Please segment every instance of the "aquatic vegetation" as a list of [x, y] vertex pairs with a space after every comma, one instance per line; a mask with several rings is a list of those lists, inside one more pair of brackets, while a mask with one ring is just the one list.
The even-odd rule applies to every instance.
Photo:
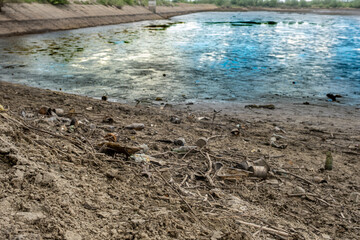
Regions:
[[153, 24], [145, 26], [145, 28], [149, 29], [150, 30], [165, 30], [170, 27], [176, 24], [184, 24], [184, 22], [170, 22], [172, 23], [162, 24]]
[[232, 26], [253, 26], [253, 24], [239, 23], [231, 23]]

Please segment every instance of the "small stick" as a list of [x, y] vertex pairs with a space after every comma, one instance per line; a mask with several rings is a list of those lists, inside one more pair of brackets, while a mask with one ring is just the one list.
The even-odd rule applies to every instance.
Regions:
[[263, 226], [261, 226], [261, 228], [253, 234], [251, 235], [254, 237], [258, 234], [263, 230]]
[[318, 195], [317, 194], [307, 193], [300, 193], [298, 194], [288, 194], [288, 196], [293, 197], [297, 197], [308, 196], [312, 196], [317, 197]]
[[185, 158], [190, 152], [195, 151], [197, 150], [195, 149], [190, 149], [189, 151], [185, 153], [185, 154], [181, 159], [181, 160], [185, 159]]
[[275, 170], [275, 173], [279, 173], [288, 174], [293, 176], [302, 180], [310, 185], [314, 185], [313, 183], [308, 180], [301, 177], [297, 175], [290, 172], [278, 170]]
[[282, 230], [280, 231], [281, 230], [276, 230], [272, 228], [266, 227], [261, 226], [253, 223], [246, 222], [239, 220], [235, 220], [239, 223], [244, 225], [253, 227], [262, 229], [263, 230], [273, 234], [282, 236], [283, 237], [289, 237], [289, 234], [286, 232]]
[[156, 157], [168, 154], [175, 154], [171, 151], [167, 151], [167, 152], [155, 154], [153, 155], [150, 156], [152, 157]]
[[181, 199], [186, 205], [192, 214], [193, 214], [194, 218], [203, 224], [203, 226], [206, 226], [197, 216], [193, 210], [192, 209], [192, 208], [189, 204], [178, 191], [178, 190], [173, 186], [164, 178], [160, 172], [160, 171], [155, 168], [153, 168], [159, 175], [164, 182], [169, 186], [171, 187], [169, 188], [173, 188], [172, 189]]
[[206, 171], [205, 175], [208, 181], [212, 187], [215, 187], [215, 185], [211, 177], [210, 178], [210, 174], [212, 170], [212, 162], [210, 158], [208, 153], [206, 153], [206, 156], [209, 162], [209, 168], [207, 172]]
[[207, 142], [208, 141], [215, 138], [220, 137], [224, 137], [227, 135], [212, 135], [214, 136], [209, 136], [211, 137], [207, 138]]
[[34, 130], [51, 135], [55, 137], [56, 137], [68, 140], [69, 141], [81, 149], [84, 150], [81, 145], [77, 142], [68, 137], [64, 136], [41, 129], [35, 127], [27, 124], [25, 123], [20, 122], [17, 120], [7, 116], [4, 115], [6, 114], [2, 114], [2, 116], [8, 120], [10, 120], [20, 125], [25, 128]]
[[186, 175], [180, 184], [180, 187], [185, 183], [188, 178], [188, 174], [186, 174]]

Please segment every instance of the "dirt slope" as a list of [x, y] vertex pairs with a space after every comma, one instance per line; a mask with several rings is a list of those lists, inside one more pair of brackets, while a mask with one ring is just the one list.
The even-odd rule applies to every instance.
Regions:
[[[359, 109], [353, 107], [298, 105], [275, 106], [275, 110], [239, 108], [230, 111], [224, 107], [224, 111], [214, 116], [211, 106], [198, 111], [196, 105], [175, 106], [165, 105], [146, 106], [141, 103], [136, 106], [125, 105], [1, 82], [0, 87], [0, 103], [6, 110], [0, 113], [0, 239], [344, 239], [356, 239], [359, 235], [360, 208], [359, 145]], [[143, 148], [148, 156], [153, 156], [150, 162], [137, 162], [121, 153], [108, 155], [99, 151], [98, 144], [105, 141], [104, 136], [110, 133], [116, 134], [118, 143], [124, 146]], [[256, 178], [239, 169], [239, 163], [245, 160], [252, 162], [260, 159], [265, 160], [271, 168], [266, 179]], [[201, 137], [210, 138], [206, 146], [183, 155], [172, 150], [178, 147], [171, 140], [183, 137], [189, 147]], [[65, 113], [51, 116], [39, 114], [39, 109], [44, 106], [52, 108], [62, 108]], [[334, 160], [332, 172], [323, 170], [327, 150], [331, 152]], [[146, 126], [142, 131], [129, 130], [124, 127], [132, 123], [142, 123]], [[269, 139], [275, 136], [278, 148], [273, 145]], [[230, 132], [238, 126], [239, 136]], [[235, 172], [232, 179], [223, 175]], [[178, 117], [180, 124], [173, 123]]]

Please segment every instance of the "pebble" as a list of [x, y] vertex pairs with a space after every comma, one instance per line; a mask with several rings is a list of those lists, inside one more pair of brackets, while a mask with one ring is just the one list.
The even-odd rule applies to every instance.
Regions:
[[55, 113], [59, 116], [64, 116], [65, 111], [64, 110], [60, 108], [56, 108], [55, 111]]
[[26, 221], [30, 222], [34, 222], [38, 220], [42, 219], [46, 217], [42, 212], [19, 212], [15, 215]]
[[81, 240], [82, 238], [78, 233], [71, 231], [69, 231], [69, 230], [65, 232], [64, 237], [65, 240]]
[[181, 119], [180, 118], [176, 116], [172, 116], [170, 119], [171, 122], [175, 124], [180, 124], [181, 123]]
[[143, 153], [147, 153], [149, 151], [149, 147], [145, 144], [141, 144], [139, 147], [141, 148]]
[[349, 199], [350, 197], [350, 201], [357, 203], [360, 202], [360, 193], [358, 192], [353, 192], [351, 193]]
[[304, 194], [306, 192], [302, 187], [298, 186], [296, 186], [293, 192], [295, 194]]
[[139, 131], [145, 128], [145, 125], [142, 123], [135, 123], [125, 126], [126, 129], [131, 129]]

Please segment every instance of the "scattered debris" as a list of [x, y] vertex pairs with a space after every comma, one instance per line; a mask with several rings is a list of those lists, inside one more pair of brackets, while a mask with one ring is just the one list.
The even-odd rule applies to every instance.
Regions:
[[251, 172], [250, 176], [253, 177], [263, 178], [263, 179], [267, 178], [268, 168], [264, 166], [251, 166], [247, 169]]
[[279, 144], [275, 141], [277, 141], [277, 138], [273, 136], [273, 137], [270, 138], [270, 146], [281, 149], [285, 149], [287, 146], [287, 144]]
[[341, 98], [342, 96], [341, 95], [328, 93], [326, 96], [333, 101], [336, 101], [336, 98]]
[[208, 140], [207, 139], [202, 137], [203, 138], [199, 138], [196, 142], [195, 145], [200, 148], [202, 148], [207, 145]]
[[115, 134], [113, 133], [109, 133], [105, 135], [104, 138], [106, 140], [110, 142], [117, 142], [117, 138]]
[[326, 170], [332, 170], [333, 168], [333, 158], [331, 152], [328, 151], [326, 154], [325, 169]]
[[114, 119], [113, 118], [109, 116], [105, 116], [102, 121], [104, 123], [111, 124], [115, 123]]
[[130, 157], [130, 158], [134, 160], [135, 162], [142, 163], [149, 163], [151, 160], [153, 158], [145, 154], [135, 154]]
[[268, 104], [270, 105], [246, 105], [245, 108], [251, 108], [249, 109], [254, 108], [258, 108], [271, 109], [271, 110], [275, 109], [275, 106], [272, 104]]
[[186, 142], [184, 138], [179, 138], [175, 140], [174, 139], [173, 143], [178, 146], [185, 146]]
[[130, 147], [121, 145], [118, 143], [110, 142], [106, 142], [98, 145], [99, 148], [100, 146], [99, 152], [108, 154], [121, 153], [126, 155], [126, 157], [128, 157], [133, 154], [141, 150], [141, 148], [135, 147]]
[[240, 132], [238, 128], [235, 128], [231, 130], [231, 133], [236, 136], [237, 136], [241, 133]]
[[185, 154], [194, 150], [198, 147], [196, 146], [181, 146], [181, 147], [173, 149], [174, 152], [181, 154]]
[[0, 112], [3, 112], [8, 111], [2, 106], [4, 105], [0, 105]]

